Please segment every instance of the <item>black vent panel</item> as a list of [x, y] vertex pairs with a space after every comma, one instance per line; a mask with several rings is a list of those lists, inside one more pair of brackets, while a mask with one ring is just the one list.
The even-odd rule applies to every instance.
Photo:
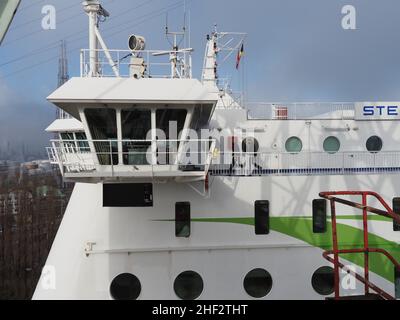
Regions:
[[150, 183], [142, 183], [138, 184], [103, 184], [103, 207], [153, 207], [153, 185]]

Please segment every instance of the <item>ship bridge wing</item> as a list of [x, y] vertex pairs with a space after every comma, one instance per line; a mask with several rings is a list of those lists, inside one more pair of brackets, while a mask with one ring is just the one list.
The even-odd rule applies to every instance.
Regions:
[[215, 141], [211, 139], [190, 139], [189, 130], [197, 130], [207, 126], [218, 101], [218, 93], [194, 79], [165, 79], [145, 78], [140, 79], [84, 77], [86, 78], [73, 78], [49, 96], [48, 100], [74, 117], [81, 121], [87, 138], [77, 137], [75, 124], [54, 123], [47, 131], [66, 132], [73, 128], [73, 135], [61, 134], [61, 140], [52, 140], [52, 146], [47, 150], [52, 163], [58, 164], [64, 177], [70, 181], [93, 182], [106, 181], [133, 181], [159, 179], [163, 180], [172, 179], [183, 181], [196, 181], [206, 179], [215, 147]]

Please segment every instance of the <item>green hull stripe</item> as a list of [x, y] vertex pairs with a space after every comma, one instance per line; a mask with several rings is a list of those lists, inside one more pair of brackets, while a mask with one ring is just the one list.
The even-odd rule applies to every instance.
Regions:
[[[332, 249], [332, 241], [331, 224], [329, 221], [327, 227], [327, 232], [323, 234], [314, 234], [312, 230], [312, 219], [303, 217], [270, 217], [270, 229], [297, 239], [324, 250]], [[358, 247], [362, 246], [363, 242], [363, 234], [362, 230], [342, 224], [337, 224], [339, 245], [343, 249]], [[386, 257], [377, 253], [370, 253], [370, 259], [369, 263], [371, 271], [381, 276], [389, 281], [394, 282], [394, 267]], [[371, 247], [378, 247], [386, 250], [398, 261], [400, 261], [400, 245], [373, 234], [369, 234], [369, 242]], [[204, 219], [192, 219], [193, 222], [230, 223], [245, 225], [254, 226], [254, 218], [206, 218]], [[364, 254], [350, 254], [348, 255], [341, 255], [341, 257], [359, 266], [363, 266], [364, 258]], [[343, 216], [340, 218], [349, 219], [353, 219], [358, 216]]]
[[[368, 220], [371, 221], [378, 221], [389, 222], [393, 222], [393, 220], [389, 218], [383, 216], [375, 215], [368, 215]], [[337, 220], [363, 220], [363, 216], [361, 215], [344, 215], [340, 216], [337, 216]]]

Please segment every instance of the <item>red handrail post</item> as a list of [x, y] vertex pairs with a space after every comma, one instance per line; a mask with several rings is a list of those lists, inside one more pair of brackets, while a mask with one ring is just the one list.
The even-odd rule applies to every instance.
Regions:
[[331, 209], [332, 232], [333, 247], [334, 259], [334, 283], [335, 299], [339, 299], [340, 298], [339, 277], [339, 260], [338, 243], [337, 238], [336, 217], [335, 202], [332, 198], [330, 201]]
[[369, 294], [369, 288], [368, 284], [369, 280], [369, 257], [368, 226], [368, 213], [366, 208], [367, 206], [367, 194], [362, 192], [363, 217], [363, 224], [364, 246], [364, 278], [365, 278], [367, 282], [365, 284], [365, 295]]

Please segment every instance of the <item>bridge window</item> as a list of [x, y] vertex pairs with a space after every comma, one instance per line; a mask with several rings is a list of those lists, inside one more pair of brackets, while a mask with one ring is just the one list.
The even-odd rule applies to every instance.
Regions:
[[159, 140], [157, 144], [157, 160], [159, 165], [171, 164], [175, 163], [179, 144], [178, 141], [159, 141], [164, 139], [169, 140], [178, 140], [182, 131], [184, 127], [187, 114], [187, 109], [156, 109], [156, 128], [162, 131], [165, 137], [158, 137]]
[[338, 152], [340, 148], [340, 143], [339, 139], [333, 136], [330, 136], [324, 140], [323, 147], [324, 151], [328, 153], [333, 153], [331, 154]]
[[110, 293], [112, 298], [116, 300], [136, 300], [139, 296], [141, 292], [141, 284], [139, 280], [135, 275], [127, 273], [119, 275], [112, 280], [110, 287]]
[[73, 151], [76, 146], [75, 145], [75, 141], [73, 133], [61, 133], [60, 135], [63, 142], [63, 146], [67, 149], [66, 151], [68, 151], [69, 148], [72, 148]]
[[103, 109], [86, 109], [85, 112], [86, 119], [89, 127], [94, 144], [98, 157], [100, 165], [110, 165], [112, 159], [112, 164], [118, 164], [118, 151], [117, 134], [116, 111], [112, 109], [101, 108]]
[[255, 234], [258, 235], [264, 235], [269, 234], [270, 229], [269, 220], [269, 201], [265, 200], [261, 200], [263, 201], [256, 201], [255, 204]]
[[174, 290], [176, 294], [180, 299], [185, 300], [194, 300], [198, 298], [201, 294], [203, 290], [204, 286], [202, 278], [199, 274], [193, 271], [185, 271], [178, 275], [174, 282]]
[[67, 132], [59, 134], [61, 135], [61, 139], [65, 141], [74, 141], [74, 138], [73, 133], [70, 133]]
[[373, 152], [378, 152], [382, 150], [383, 144], [382, 140], [380, 137], [376, 136], [372, 136], [367, 140], [366, 145], [366, 147], [368, 151]]
[[325, 266], [316, 270], [312, 277], [312, 286], [317, 293], [321, 295], [329, 295], [333, 293], [334, 291], [334, 272], [333, 268], [326, 266]]
[[297, 153], [301, 152], [303, 147], [301, 139], [297, 137], [291, 137], [286, 141], [285, 146], [285, 148], [287, 152], [292, 153]]
[[144, 109], [134, 109], [130, 110], [121, 110], [122, 131], [122, 135], [123, 139], [140, 140], [146, 140], [147, 135], [151, 129], [151, 111]]
[[325, 233], [327, 228], [327, 203], [325, 199], [315, 199], [312, 204], [313, 216], [313, 232], [316, 233]]
[[74, 132], [76, 133], [70, 132], [63, 132], [65, 133], [60, 133], [60, 136], [63, 143], [63, 146], [74, 149], [77, 148], [82, 152], [90, 152], [90, 148], [87, 139], [86, 134], [83, 132]]
[[176, 237], [182, 237], [186, 238], [190, 237], [191, 229], [191, 224], [190, 203], [188, 202], [179, 202], [175, 204], [175, 231]]
[[269, 294], [271, 290], [273, 285], [273, 281], [271, 276], [269, 272], [263, 269], [258, 268], [249, 272], [246, 276], [243, 282], [244, 288], [248, 295], [255, 298], [260, 298], [264, 297]]
[[151, 141], [145, 141], [150, 138], [148, 134], [151, 129], [151, 111], [142, 109], [133, 109], [131, 110], [121, 110], [122, 134], [123, 140], [129, 140], [123, 142], [123, 160], [125, 165], [149, 165], [148, 152], [151, 145]]
[[[394, 198], [392, 204], [393, 204], [392, 209], [394, 213], [400, 216], [400, 198], [398, 197], [396, 198]], [[394, 220], [393, 223], [393, 230], [396, 231], [400, 231], [400, 223], [399, 223]]]
[[[183, 130], [187, 114], [187, 109], [156, 109], [156, 123], [157, 129], [162, 130], [165, 134], [166, 139], [178, 139], [180, 133]], [[171, 132], [174, 136], [170, 137]]]
[[81, 152], [90, 152], [90, 150], [89, 143], [88, 143], [86, 134], [83, 132], [76, 132], [75, 134], [77, 142], [78, 147]]

